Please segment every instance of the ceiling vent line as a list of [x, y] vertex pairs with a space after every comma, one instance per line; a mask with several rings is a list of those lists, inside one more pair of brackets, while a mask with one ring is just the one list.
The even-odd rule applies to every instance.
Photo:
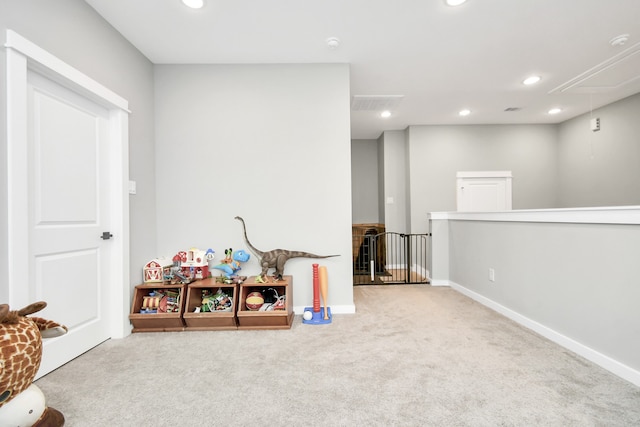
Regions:
[[640, 78], [640, 46], [640, 42], [582, 73], [548, 92], [550, 94], [558, 92], [573, 92], [577, 93], [602, 92], [614, 90], [631, 82]]
[[404, 95], [353, 95], [351, 102], [351, 111], [373, 111], [392, 110], [397, 107], [404, 97]]

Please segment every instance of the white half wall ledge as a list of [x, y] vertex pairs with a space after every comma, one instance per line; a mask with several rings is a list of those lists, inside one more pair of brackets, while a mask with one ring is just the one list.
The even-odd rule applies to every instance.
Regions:
[[494, 212], [433, 212], [428, 214], [428, 219], [434, 220], [494, 221], [499, 222], [531, 222], [564, 223], [611, 224], [629, 224], [640, 225], [640, 206], [614, 206], [612, 207], [596, 207], [574, 208], [517, 210]]
[[455, 290], [467, 296], [485, 306], [499, 313], [521, 325], [539, 334], [553, 342], [587, 359], [601, 367], [626, 380], [640, 387], [640, 372], [609, 357], [554, 330], [518, 313], [455, 282], [450, 282], [450, 286]]

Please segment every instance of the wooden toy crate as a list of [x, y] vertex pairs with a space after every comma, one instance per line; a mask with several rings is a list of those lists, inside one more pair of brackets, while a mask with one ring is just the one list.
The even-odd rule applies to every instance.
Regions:
[[[175, 331], [182, 331], [184, 328], [183, 317], [186, 284], [169, 284], [149, 283], [136, 286], [135, 289], [129, 319], [133, 326], [132, 332], [152, 332]], [[143, 303], [144, 297], [149, 295], [156, 290], [162, 293], [164, 291], [176, 291], [178, 294], [177, 306], [179, 311], [164, 313], [140, 313]]]
[[[186, 326], [185, 330], [233, 330], [237, 329], [236, 313], [237, 299], [237, 286], [234, 284], [225, 284], [216, 282], [215, 278], [210, 278], [194, 282], [188, 285], [185, 309], [183, 316]], [[202, 290], [210, 290], [212, 294], [216, 293], [220, 288], [232, 298], [231, 311], [199, 312], [194, 312], [195, 308], [201, 306], [202, 302]]]
[[[268, 277], [267, 283], [256, 283], [256, 276], [252, 276], [240, 285], [237, 310], [238, 329], [290, 329], [294, 318], [293, 307], [293, 281], [292, 276], [284, 276], [282, 280], [274, 281], [273, 277]], [[274, 288], [277, 292], [279, 296], [285, 295], [285, 310], [261, 311], [253, 311], [246, 308], [245, 301], [248, 294], [254, 291], [261, 291], [270, 288]]]

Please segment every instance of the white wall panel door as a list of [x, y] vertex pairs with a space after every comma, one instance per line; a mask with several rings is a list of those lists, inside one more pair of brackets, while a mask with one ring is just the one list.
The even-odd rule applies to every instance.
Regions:
[[511, 172], [458, 172], [457, 177], [457, 210], [464, 212], [485, 212], [511, 210], [512, 206]]
[[54, 340], [46, 340], [41, 373], [54, 369], [109, 338], [108, 284], [110, 280], [109, 259], [111, 255], [111, 241], [100, 238], [104, 231], [110, 232], [110, 213], [108, 204], [110, 191], [108, 176], [110, 169], [107, 147], [108, 137], [108, 112], [105, 108], [34, 72], [28, 72], [28, 201], [30, 245], [28, 279], [26, 283], [32, 288], [29, 294], [48, 303], [47, 317], [65, 324], [70, 329], [67, 335]]

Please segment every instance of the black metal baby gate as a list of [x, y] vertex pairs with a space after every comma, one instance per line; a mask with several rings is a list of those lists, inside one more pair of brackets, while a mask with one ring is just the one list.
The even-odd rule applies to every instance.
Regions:
[[428, 272], [428, 266], [429, 234], [405, 234], [393, 232], [377, 233], [376, 229], [370, 229], [361, 234], [353, 234], [353, 285], [390, 284], [406, 284], [429, 283]]

